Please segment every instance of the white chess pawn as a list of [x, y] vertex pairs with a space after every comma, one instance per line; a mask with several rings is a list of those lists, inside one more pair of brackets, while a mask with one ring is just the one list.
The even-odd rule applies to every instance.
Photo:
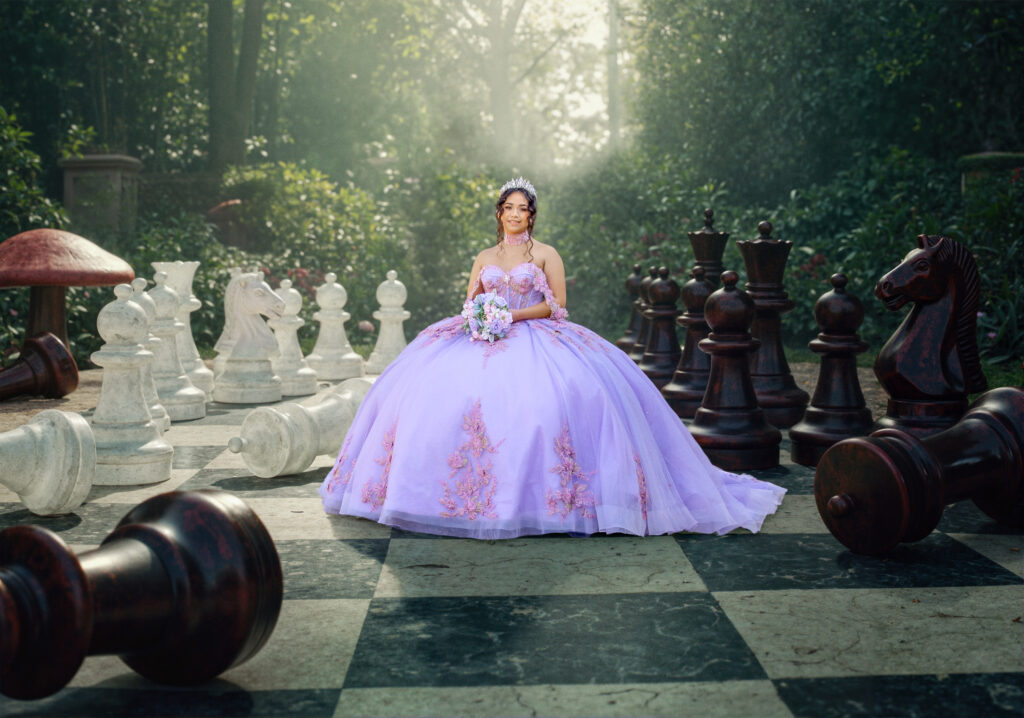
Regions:
[[372, 384], [372, 380], [364, 377], [346, 380], [337, 386], [318, 403], [311, 406], [289, 403], [255, 409], [247, 415], [240, 429], [240, 435], [229, 440], [228, 449], [234, 453], [241, 453], [246, 466], [257, 477], [268, 478], [299, 473], [307, 469], [318, 455], [337, 454], [360, 403]]
[[83, 503], [91, 489], [96, 465], [96, 449], [92, 431], [87, 421], [79, 414], [54, 410], [45, 410], [35, 415], [27, 424], [16, 429], [0, 434], [0, 484], [17, 493], [25, 507], [36, 514], [45, 516], [69, 513]]
[[[215, 345], [215, 349], [218, 353], [214, 358], [214, 382], [216, 382], [216, 377], [220, 375], [223, 371], [226, 360], [229, 355], [235, 340], [233, 336], [229, 336], [228, 318], [225, 315], [225, 325], [223, 330]], [[232, 287], [231, 283], [242, 273], [242, 268], [237, 266], [229, 268], [229, 280], [228, 287]]]
[[[152, 419], [162, 433], [166, 432], [171, 426], [171, 419], [166, 410], [160, 401], [152, 373], [152, 362], [144, 362], [140, 368], [142, 388]], [[156, 307], [151, 297], [145, 291], [148, 283], [145, 278], [137, 277], [132, 281], [131, 286], [133, 290], [132, 300], [140, 305], [144, 310], [151, 327], [156, 315]], [[155, 348], [162, 341], [149, 331], [146, 339], [142, 343], [144, 347], [155, 355]]]
[[380, 309], [374, 312], [373, 316], [380, 321], [380, 332], [373, 351], [367, 361], [366, 371], [371, 374], [380, 374], [401, 352], [407, 345], [402, 325], [412, 314], [403, 308], [407, 296], [406, 286], [397, 279], [397, 272], [390, 269], [387, 273], [387, 280], [379, 285], [376, 294]]
[[180, 302], [176, 319], [184, 325], [184, 329], [177, 335], [177, 349], [182, 366], [192, 384], [205, 392], [209, 401], [211, 396], [214, 380], [213, 372], [207, 367], [200, 356], [195, 343], [190, 322], [191, 313], [201, 308], [202, 304], [193, 293], [192, 287], [195, 273], [201, 262], [176, 260], [172, 262], [150, 262], [156, 272], [164, 272], [167, 276], [167, 285], [178, 293]]
[[104, 369], [99, 400], [90, 421], [96, 445], [96, 467], [94, 485], [138, 485], [158, 482], [170, 478], [173, 448], [162, 436], [152, 419], [142, 390], [140, 366], [152, 360], [154, 355], [140, 345], [148, 333], [149, 322], [144, 309], [130, 299], [133, 290], [126, 283], [114, 287], [116, 299], [101, 309], [97, 318], [97, 331], [106, 343], [90, 359]]
[[274, 374], [271, 361], [278, 353], [277, 339], [261, 316], [278, 317], [284, 310], [284, 302], [269, 286], [260, 272], [243, 272], [232, 278], [225, 293], [225, 330], [216, 347], [217, 351], [224, 353], [224, 346], [230, 346], [222, 373], [216, 377], [213, 398], [216, 403], [264, 403], [281, 401], [281, 379]]
[[280, 282], [278, 294], [283, 299], [285, 308], [282, 316], [268, 319], [267, 323], [273, 330], [278, 343], [279, 355], [271, 361], [274, 372], [281, 380], [281, 391], [283, 396], [299, 396], [315, 394], [317, 390], [317, 375], [307, 364], [302, 354], [297, 335], [297, 330], [305, 324], [304, 320], [297, 316], [302, 306], [302, 295], [292, 287], [292, 280], [285, 279]]
[[160, 400], [172, 421], [195, 420], [206, 416], [206, 394], [191, 383], [181, 364], [177, 350], [177, 336], [185, 327], [177, 318], [180, 296], [167, 285], [167, 274], [158, 271], [154, 277], [156, 286], [148, 292], [155, 305], [156, 315], [149, 330], [162, 341], [155, 346], [152, 374]]
[[347, 299], [347, 293], [343, 286], [336, 281], [337, 275], [331, 271], [324, 276], [325, 283], [316, 289], [316, 301], [321, 310], [312, 315], [321, 324], [316, 343], [311, 354], [306, 357], [307, 364], [315, 371], [318, 378], [325, 381], [335, 381], [364, 376], [364, 361], [361, 356], [354, 352], [349, 342], [344, 325], [351, 315], [343, 309]]

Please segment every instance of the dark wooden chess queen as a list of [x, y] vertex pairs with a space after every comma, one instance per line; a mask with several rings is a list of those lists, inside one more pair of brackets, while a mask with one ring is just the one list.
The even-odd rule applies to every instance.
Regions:
[[979, 275], [974, 258], [962, 244], [948, 237], [922, 235], [917, 238], [918, 247], [907, 254], [902, 263], [882, 277], [875, 287], [875, 294], [889, 310], [897, 310], [909, 301], [916, 304], [875, 358], [874, 372], [889, 396], [886, 415], [877, 422], [878, 427], [896, 427], [919, 436], [927, 436], [952, 426], [966, 410], [968, 395], [987, 390], [987, 381], [981, 369], [976, 338], [976, 314], [979, 303]]
[[625, 286], [628, 294], [631, 298], [631, 310], [627, 327], [622, 336], [616, 342], [616, 346], [627, 353], [631, 351], [636, 342], [640, 323], [642, 317], [640, 309], [639, 286], [644, 277], [641, 264], [637, 263], [633, 265], [633, 273], [626, 279]]
[[1024, 528], [1024, 390], [1004, 386], [981, 395], [956, 425], [924, 439], [898, 429], [882, 429], [868, 436], [845, 439], [827, 450], [818, 464], [815, 477], [815, 501], [823, 521], [836, 538], [854, 552], [871, 555], [883, 555], [900, 543], [924, 539], [937, 525], [947, 504], [968, 498], [993, 519], [1014, 528]]
[[704, 271], [704, 277], [711, 285], [713, 290], [718, 289], [720, 276], [724, 269], [722, 262], [723, 253], [729, 237], [729, 233], [716, 231], [713, 226], [714, 214], [712, 208], [704, 209], [704, 227], [700, 230], [687, 233], [694, 255], [696, 266]]
[[148, 679], [167, 684], [193, 684], [206, 681], [255, 655], [273, 632], [282, 602], [282, 576], [280, 562], [272, 540], [257, 516], [240, 499], [225, 491], [205, 490], [161, 494], [133, 508], [97, 549], [75, 556], [56, 534], [37, 526], [19, 526], [0, 531], [0, 692], [16, 699], [34, 699], [53, 694], [69, 682], [87, 654], [119, 654], [126, 664]]

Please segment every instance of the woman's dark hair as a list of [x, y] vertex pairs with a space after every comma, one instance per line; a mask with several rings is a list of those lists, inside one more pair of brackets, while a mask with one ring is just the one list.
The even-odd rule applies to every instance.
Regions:
[[501, 221], [501, 217], [503, 213], [503, 206], [511, 194], [518, 192], [524, 195], [527, 199], [529, 215], [528, 224], [528, 230], [531, 236], [528, 242], [527, 252], [532, 261], [532, 253], [531, 251], [533, 243], [532, 236], [535, 219], [537, 212], [537, 202], [535, 197], [525, 190], [517, 188], [509, 188], [500, 194], [496, 206], [495, 216], [497, 223], [497, 243], [500, 245], [504, 238], [504, 231]]

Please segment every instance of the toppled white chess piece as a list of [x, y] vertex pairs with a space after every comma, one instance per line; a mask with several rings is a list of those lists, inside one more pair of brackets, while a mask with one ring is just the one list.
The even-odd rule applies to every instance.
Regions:
[[373, 316], [380, 321], [380, 332], [374, 349], [367, 361], [366, 370], [368, 374], [380, 374], [401, 352], [407, 345], [402, 326], [404, 321], [410, 318], [411, 314], [403, 308], [407, 297], [407, 290], [404, 284], [397, 280], [397, 271], [389, 270], [386, 275], [387, 280], [379, 285], [376, 294], [380, 309], [374, 312]]
[[[171, 427], [171, 419], [166, 410], [160, 401], [152, 373], [152, 362], [144, 362], [140, 368], [143, 393], [152, 418], [162, 434]], [[132, 281], [131, 286], [133, 290], [132, 301], [136, 302], [144, 309], [151, 329], [156, 315], [156, 306], [152, 299], [145, 290], [148, 285], [146, 278], [138, 277]], [[154, 335], [150, 329], [146, 339], [143, 343], [143, 347], [155, 355], [155, 349], [161, 340]]]
[[264, 403], [281, 401], [281, 379], [274, 374], [271, 361], [278, 353], [277, 341], [262, 316], [279, 317], [285, 308], [284, 302], [267, 284], [261, 272], [243, 272], [232, 278], [225, 293], [225, 330], [214, 349], [227, 355], [222, 373], [216, 376], [213, 396], [214, 402], [229, 403]]
[[297, 335], [297, 330], [305, 324], [304, 320], [297, 316], [302, 306], [302, 295], [292, 287], [292, 280], [285, 279], [280, 282], [278, 293], [285, 305], [283, 316], [269, 319], [267, 323], [273, 330], [278, 343], [279, 355], [271, 361], [274, 372], [281, 380], [281, 392], [283, 396], [301, 396], [315, 394], [318, 388], [316, 373], [308, 365], [302, 354]]
[[325, 283], [316, 289], [316, 302], [320, 309], [313, 317], [321, 324], [316, 343], [311, 354], [306, 357], [307, 364], [315, 371], [318, 379], [325, 381], [335, 381], [364, 376], [364, 359], [354, 352], [349, 342], [344, 325], [351, 315], [343, 309], [347, 299], [347, 293], [341, 284], [337, 283], [337, 275], [332, 272], [325, 275]]
[[93, 434], [86, 420], [79, 414], [54, 410], [45, 410], [32, 417], [28, 423], [11, 431], [0, 433], [0, 484], [17, 493], [24, 506], [34, 513], [43, 516], [65, 514], [74, 510], [86, 499], [92, 486], [96, 463], [96, 449]]
[[96, 464], [94, 485], [138, 485], [158, 482], [170, 478], [173, 448], [163, 437], [151, 418], [141, 385], [141, 364], [152, 361], [153, 355], [140, 345], [148, 333], [149, 322], [143, 307], [130, 300], [133, 291], [127, 283], [114, 287], [116, 299], [101, 309], [97, 318], [98, 333], [105, 342], [101, 349], [91, 355], [91, 360], [104, 369], [98, 403], [90, 422], [95, 440]]
[[155, 347], [152, 373], [158, 396], [172, 421], [195, 420], [206, 416], [206, 394], [191, 383], [180, 362], [177, 347], [177, 335], [184, 330], [184, 325], [176, 319], [180, 302], [179, 294], [167, 285], [167, 274], [158, 271], [154, 278], [156, 286], [148, 292], [155, 305], [156, 315], [149, 329], [160, 341]]
[[191, 314], [202, 307], [202, 303], [193, 293], [192, 289], [195, 273], [201, 262], [176, 260], [172, 262], [150, 262], [156, 272], [164, 272], [167, 276], [167, 285], [178, 293], [180, 302], [176, 319], [185, 326], [177, 336], [177, 349], [183, 369], [193, 385], [205, 392], [207, 401], [211, 399], [214, 380], [213, 372], [207, 367], [200, 356], [195, 343], [190, 322]]
[[318, 455], [337, 454], [360, 403], [372, 384], [372, 379], [361, 377], [344, 381], [327, 393], [319, 403], [309, 406], [287, 403], [272, 407], [261, 407], [249, 412], [240, 429], [240, 436], [234, 437], [228, 442], [228, 449], [234, 453], [241, 453], [247, 468], [256, 476], [268, 478], [299, 473], [307, 469]]

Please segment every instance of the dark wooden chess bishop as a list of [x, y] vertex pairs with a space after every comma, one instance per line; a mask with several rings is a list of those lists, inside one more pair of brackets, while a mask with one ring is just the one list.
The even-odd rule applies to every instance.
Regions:
[[815, 474], [815, 499], [820, 515], [834, 536], [856, 554], [883, 555], [900, 543], [924, 539], [937, 525], [947, 504], [969, 498], [992, 519], [1017, 529], [1024, 528], [1024, 390], [1004, 386], [981, 395], [955, 426], [923, 439], [901, 429], [885, 428], [865, 437], [848, 438], [834, 445], [822, 456]]
[[16, 699], [37, 699], [58, 691], [73, 678], [86, 654], [118, 654], [127, 665], [148, 679], [167, 684], [192, 684], [206, 681], [255, 655], [273, 632], [282, 602], [282, 572], [275, 546], [259, 518], [235, 495], [217, 490], [164, 493], [133, 508], [97, 549], [75, 556], [55, 533], [36, 526], [19, 526], [0, 531], [0, 692]]

